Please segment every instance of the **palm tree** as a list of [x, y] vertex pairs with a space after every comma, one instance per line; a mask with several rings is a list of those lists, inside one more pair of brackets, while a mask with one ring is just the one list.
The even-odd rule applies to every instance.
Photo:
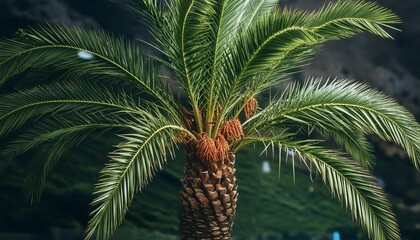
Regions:
[[[373, 133], [387, 141], [394, 141], [405, 150], [415, 166], [419, 170], [420, 143], [419, 138], [420, 126], [409, 112], [389, 98], [363, 84], [343, 79], [328, 80], [308, 79], [301, 84], [294, 81], [271, 97], [267, 97], [273, 86], [290, 78], [295, 71], [306, 62], [324, 42], [350, 37], [360, 32], [369, 32], [385, 38], [392, 38], [385, 29], [395, 29], [392, 25], [400, 21], [391, 11], [373, 3], [356, 0], [329, 3], [317, 11], [309, 12], [277, 7], [277, 0], [174, 0], [165, 2], [156, 0], [124, 0], [135, 11], [142, 14], [156, 42], [148, 44], [161, 53], [162, 57], [143, 56], [140, 47], [128, 40], [99, 31], [89, 31], [78, 28], [44, 25], [20, 31], [15, 38], [0, 40], [0, 85], [11, 86], [18, 79], [36, 79], [37, 86], [0, 95], [0, 135], [6, 142], [0, 151], [2, 171], [15, 157], [36, 148], [26, 182], [28, 197], [32, 202], [38, 200], [45, 184], [45, 178], [62, 154], [81, 142], [110, 134], [117, 134], [121, 139], [100, 174], [92, 204], [95, 208], [87, 228], [86, 238], [108, 239], [122, 221], [135, 193], [143, 188], [174, 154], [175, 147], [183, 147], [186, 152], [185, 176], [180, 196], [180, 232], [182, 239], [230, 239], [234, 220], [238, 191], [235, 175], [235, 153], [246, 146], [262, 143], [266, 149], [277, 149], [279, 160], [290, 158], [293, 162], [300, 161], [317, 174], [372, 239], [400, 239], [398, 227], [389, 202], [369, 170], [374, 164], [371, 147], [365, 136]], [[76, 53], [85, 53], [93, 58], [84, 62], [76, 57]], [[326, 139], [335, 139], [336, 147], [325, 144]]]

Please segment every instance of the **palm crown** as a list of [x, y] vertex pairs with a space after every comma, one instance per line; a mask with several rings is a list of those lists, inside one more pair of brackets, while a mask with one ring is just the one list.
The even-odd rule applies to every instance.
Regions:
[[[143, 15], [156, 42], [149, 44], [159, 51], [163, 57], [143, 56], [140, 48], [129, 40], [99, 31], [88, 31], [77, 28], [45, 25], [19, 32], [17, 38], [0, 40], [0, 85], [9, 84], [19, 76], [46, 84], [2, 95], [0, 106], [0, 136], [9, 141], [0, 151], [2, 170], [17, 156], [34, 148], [39, 150], [32, 163], [32, 170], [28, 176], [28, 197], [33, 201], [39, 199], [48, 173], [63, 153], [81, 142], [106, 133], [118, 133], [122, 141], [110, 155], [110, 160], [103, 169], [95, 190], [94, 209], [87, 231], [87, 239], [95, 233], [98, 239], [107, 239], [121, 222], [136, 191], [142, 189], [173, 154], [175, 146], [185, 146], [189, 163], [186, 167], [183, 191], [181, 197], [182, 224], [187, 225], [196, 221], [210, 229], [215, 239], [229, 239], [236, 205], [237, 190], [234, 175], [234, 153], [249, 144], [264, 143], [267, 149], [279, 148], [279, 160], [287, 157], [286, 150], [293, 150], [294, 157], [319, 174], [324, 182], [373, 239], [399, 239], [399, 231], [388, 201], [368, 169], [374, 164], [370, 144], [364, 135], [373, 133], [388, 141], [394, 141], [404, 148], [417, 169], [419, 168], [419, 125], [411, 114], [387, 97], [363, 84], [338, 79], [325, 81], [309, 79], [302, 84], [293, 83], [265, 102], [261, 97], [273, 86], [288, 79], [325, 41], [342, 39], [364, 31], [387, 38], [391, 37], [384, 29], [400, 21], [398, 17], [388, 10], [373, 3], [361, 1], [339, 1], [328, 4], [315, 12], [306, 12], [277, 7], [277, 0], [175, 0], [164, 2], [156, 0], [126, 0], [127, 5]], [[180, 226], [183, 239], [199, 239], [200, 226]], [[214, 214], [209, 223], [203, 223], [196, 211], [206, 212], [207, 206]], [[82, 61], [76, 57], [76, 51], [84, 51], [95, 56], [91, 61]], [[331, 150], [323, 141], [333, 138], [341, 148]], [[160, 65], [170, 70], [168, 74], [162, 74]], [[224, 205], [219, 212], [217, 203]]]

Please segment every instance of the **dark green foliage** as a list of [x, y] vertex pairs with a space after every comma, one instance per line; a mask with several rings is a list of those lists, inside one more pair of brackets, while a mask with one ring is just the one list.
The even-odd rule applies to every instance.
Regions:
[[[109, 155], [109, 160], [101, 171], [94, 192], [93, 208], [87, 230], [86, 238], [108, 239], [122, 222], [135, 194], [143, 188], [174, 154], [176, 145], [194, 146], [198, 137], [205, 134], [210, 142], [217, 137], [223, 124], [234, 119], [246, 135], [229, 142], [230, 151], [235, 152], [247, 146], [260, 143], [265, 146], [265, 151], [279, 152], [279, 162], [290, 160], [295, 178], [295, 165], [301, 162], [324, 183], [374, 240], [400, 239], [397, 223], [388, 201], [369, 170], [373, 163], [370, 146], [364, 135], [374, 133], [384, 140], [396, 142], [404, 149], [418, 170], [420, 159], [420, 126], [411, 114], [390, 99], [364, 85], [352, 83], [347, 80], [334, 80], [325, 85], [320, 82], [309, 79], [301, 86], [293, 83], [267, 102], [262, 103], [250, 119], [245, 119], [242, 113], [247, 103], [278, 83], [285, 81], [327, 41], [350, 37], [362, 31], [390, 39], [388, 31], [400, 20], [395, 14], [377, 4], [358, 0], [338, 1], [327, 4], [317, 11], [309, 12], [279, 8], [274, 0], [249, 1], [237, 0], [176, 0], [165, 3], [157, 0], [123, 0], [133, 9], [143, 15], [155, 40], [152, 44], [163, 56], [143, 56], [140, 47], [134, 42], [99, 31], [89, 31], [78, 28], [44, 25], [22, 31], [15, 38], [0, 40], [0, 86], [14, 87], [12, 80], [38, 77], [49, 71], [38, 83], [48, 83], [28, 89], [15, 89], [10, 93], [0, 95], [0, 170], [5, 172], [14, 159], [25, 154], [34, 154], [29, 165], [31, 172], [25, 183], [28, 188], [28, 196], [33, 202], [41, 196], [46, 176], [62, 155], [73, 147], [109, 133], [117, 134], [119, 141]], [[87, 62], [73, 57], [79, 51], [91, 54], [94, 58]], [[333, 149], [324, 142], [334, 138], [341, 149]], [[168, 71], [157, 71], [163, 65]], [[245, 158], [237, 161], [253, 161]]]

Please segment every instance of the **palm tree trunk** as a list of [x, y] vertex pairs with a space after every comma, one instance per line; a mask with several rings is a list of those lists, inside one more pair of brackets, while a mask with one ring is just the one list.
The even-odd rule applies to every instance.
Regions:
[[185, 177], [182, 181], [184, 187], [180, 194], [181, 206], [181, 218], [180, 224], [181, 238], [184, 240], [202, 240], [206, 239], [210, 240], [227, 239], [231, 239], [231, 232], [233, 225], [236, 207], [237, 195], [238, 197], [234, 165], [235, 157], [233, 153], [229, 153], [225, 159], [212, 162], [208, 162], [198, 159], [193, 151], [187, 151], [187, 160], [185, 170]]

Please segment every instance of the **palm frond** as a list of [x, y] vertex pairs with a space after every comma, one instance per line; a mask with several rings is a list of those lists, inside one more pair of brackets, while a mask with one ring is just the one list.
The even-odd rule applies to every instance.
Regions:
[[[273, 10], [277, 4], [278, 0], [245, 1], [232, 0], [216, 1], [211, 12], [214, 13], [210, 19], [210, 30], [207, 39], [210, 49], [208, 58], [211, 62], [208, 67], [210, 76], [205, 78], [211, 81], [205, 85], [206, 95], [209, 100], [207, 111], [207, 122], [212, 122], [216, 106], [219, 99], [219, 93], [225, 91], [225, 81], [229, 81], [228, 77], [231, 70], [230, 68], [225, 68], [226, 60], [232, 57], [229, 49], [237, 38], [242, 38], [242, 32], [249, 28], [250, 23], [257, 20], [265, 14]], [[211, 132], [211, 124], [209, 129]], [[238, 12], [240, 13], [238, 17]]]
[[250, 27], [252, 22], [257, 21], [259, 17], [263, 16], [265, 14], [273, 11], [277, 5], [279, 1], [277, 0], [260, 0], [256, 1], [250, 0], [245, 0], [245, 1], [241, 10], [241, 8], [239, 17], [237, 19], [238, 24], [240, 24], [240, 29], [241, 31], [245, 31]]
[[[237, 11], [244, 2], [240, 0], [225, 0], [221, 1], [214, 1], [212, 7], [209, 11], [212, 13], [209, 18], [210, 27], [207, 33], [207, 39], [209, 43], [209, 52], [208, 57], [209, 61], [209, 65], [204, 67], [209, 69], [209, 81], [205, 85], [206, 98], [208, 99], [207, 104], [206, 122], [210, 122], [213, 121], [213, 114], [215, 110], [218, 97], [215, 88], [223, 85], [219, 79], [223, 79], [224, 72], [220, 71], [224, 58], [225, 51], [226, 49], [232, 41], [234, 34], [237, 30]], [[208, 129], [211, 133], [211, 124]]]
[[[147, 27], [150, 34], [153, 36], [156, 43], [147, 43], [162, 53], [171, 60], [171, 64], [168, 63], [168, 65], [179, 63], [179, 54], [176, 43], [174, 38], [175, 32], [174, 26], [171, 17], [183, 9], [182, 4], [190, 1], [170, 1], [170, 3], [156, 0], [115, 0], [119, 2], [126, 4], [129, 8], [143, 17], [143, 21]], [[172, 66], [175, 71], [180, 68]], [[162, 62], [166, 62], [161, 59]]]
[[301, 45], [310, 45], [317, 41], [317, 36], [311, 30], [304, 27], [306, 19], [304, 13], [286, 10], [277, 11], [272, 14], [262, 16], [254, 25], [239, 38], [237, 38], [235, 43], [233, 44], [229, 53], [231, 56], [225, 67], [230, 70], [226, 70], [227, 73], [231, 74], [225, 84], [225, 90], [221, 93], [224, 105], [229, 105], [234, 97], [234, 93], [241, 93], [253, 81], [258, 81], [260, 75], [271, 68], [283, 54]]
[[44, 189], [45, 185], [46, 177], [63, 155], [74, 147], [87, 140], [93, 140], [98, 138], [105, 134], [114, 134], [120, 132], [124, 129], [130, 129], [131, 125], [127, 119], [108, 115], [107, 118], [94, 119], [92, 118], [86, 119], [86, 116], [69, 116], [51, 119], [46, 119], [38, 123], [32, 128], [25, 131], [0, 151], [0, 156], [4, 155], [8, 157], [8, 162], [13, 157], [35, 148], [37, 149], [34, 157], [30, 163], [29, 173], [25, 180], [24, 190], [27, 198], [33, 203], [39, 200]]
[[311, 128], [313, 126], [318, 128], [322, 128], [324, 133], [331, 129], [345, 133], [354, 132], [360, 134], [374, 133], [383, 139], [389, 141], [394, 141], [404, 148], [414, 165], [418, 170], [420, 159], [420, 127], [412, 114], [389, 98], [374, 90], [368, 88], [366, 85], [345, 80], [336, 80], [323, 84], [319, 81], [307, 81], [302, 87], [297, 84], [292, 84], [278, 100], [270, 103], [268, 107], [244, 123], [245, 131], [251, 131], [250, 128], [254, 128], [260, 131], [276, 126], [286, 127], [299, 125]]
[[[97, 130], [108, 131], [118, 129], [129, 128], [137, 124], [134, 116], [127, 115], [119, 110], [99, 109], [96, 111], [61, 113], [58, 112], [52, 116], [48, 116], [41, 118], [37, 118], [33, 125], [25, 126], [23, 130], [15, 137], [8, 141], [0, 151], [0, 171], [4, 171], [9, 164], [18, 156], [26, 152], [39, 147], [45, 143], [52, 142], [57, 145], [56, 149], [49, 149], [52, 155], [60, 156], [68, 150], [88, 137], [94, 132], [98, 134], [103, 133]], [[44, 153], [43, 158], [55, 158], [49, 155], [49, 153]], [[50, 161], [56, 161], [55, 159]]]
[[204, 10], [208, 8], [205, 3], [195, 0], [184, 1], [180, 0], [175, 2], [180, 7], [178, 13], [172, 16], [174, 28], [175, 38], [178, 48], [180, 62], [179, 64], [181, 74], [183, 81], [181, 84], [188, 96], [195, 118], [199, 120], [197, 122], [199, 131], [203, 131], [204, 127], [201, 122], [199, 100], [201, 98], [202, 86], [199, 85], [200, 74], [199, 70], [203, 69], [201, 67], [206, 60], [204, 54], [200, 54], [200, 52], [205, 52], [206, 46], [206, 41], [203, 26], [203, 24], [197, 24], [202, 18], [206, 18], [206, 15], [197, 18], [196, 13], [202, 9]]
[[[283, 80], [290, 72], [303, 64], [315, 51], [319, 45], [327, 41], [348, 37], [360, 32], [365, 31], [384, 37], [390, 37], [385, 28], [396, 29], [391, 25], [399, 22], [397, 16], [390, 11], [373, 3], [361, 1], [337, 1], [311, 13], [298, 12], [285, 9], [277, 11], [277, 13], [264, 16], [258, 21], [254, 22], [246, 32], [238, 39], [238, 43], [231, 50], [231, 55], [226, 64], [226, 68], [231, 70], [232, 75], [228, 79], [225, 89], [229, 89], [222, 93], [226, 100], [224, 105], [232, 106], [231, 100], [239, 98], [235, 94], [245, 90], [249, 91], [248, 95], [254, 95]], [[259, 56], [264, 56], [261, 60]]]
[[[37, 201], [44, 187], [45, 177], [61, 156], [73, 147], [94, 134], [98, 136], [106, 132], [127, 129], [140, 124], [136, 118], [146, 112], [142, 109], [138, 108], [139, 100], [130, 95], [129, 91], [124, 92], [122, 88], [114, 88], [111, 93], [104, 84], [93, 85], [76, 83], [56, 84], [46, 87], [12, 94], [12, 98], [5, 102], [12, 103], [3, 109], [5, 114], [0, 115], [5, 126], [10, 126], [16, 130], [22, 126], [24, 130], [20, 132], [18, 136], [6, 143], [0, 151], [0, 170], [4, 171], [9, 164], [19, 155], [36, 148], [46, 148], [46, 150], [37, 156], [31, 164], [32, 171], [25, 184], [27, 195], [31, 202]], [[153, 105], [145, 102], [141, 106], [149, 111]], [[36, 119], [32, 125], [25, 124], [28, 119], [32, 119]], [[6, 127], [2, 130], [7, 132], [12, 130]]]
[[364, 167], [368, 168], [372, 168], [375, 163], [372, 144], [368, 141], [364, 135], [359, 132], [354, 132], [344, 128], [337, 130], [333, 128], [330, 128], [326, 131], [325, 128], [320, 128], [315, 126], [316, 131], [328, 139], [332, 139], [342, 147], [343, 147], [346, 152], [349, 153], [352, 158], [360, 162]]
[[[31, 28], [20, 34], [23, 35], [15, 39], [0, 40], [0, 48], [8, 50], [0, 52], [0, 84], [12, 76], [25, 70], [31, 67], [41, 67], [46, 65], [57, 64], [65, 68], [77, 68], [80, 75], [92, 73], [97, 74], [114, 76], [117, 78], [126, 78], [138, 84], [145, 91], [169, 109], [174, 108], [172, 101], [172, 96], [166, 85], [163, 84], [155, 78], [156, 74], [153, 64], [151, 64], [143, 58], [139, 47], [121, 37], [116, 37], [101, 31], [88, 31], [75, 27], [63, 27], [48, 25]], [[83, 51], [92, 54], [95, 58], [93, 62], [86, 64], [76, 57], [77, 51]]]
[[4, 136], [11, 132], [20, 128], [30, 119], [37, 118], [51, 114], [70, 113], [74, 113], [82, 111], [92, 113], [108, 110], [119, 111], [136, 115], [141, 113], [139, 108], [140, 104], [152, 106], [156, 104], [141, 99], [135, 87], [129, 90], [123, 87], [119, 87], [114, 84], [107, 84], [83, 82], [76, 82], [66, 83], [56, 83], [49, 85], [36, 87], [31, 89], [8, 94], [1, 96], [0, 115], [0, 136]]
[[116, 0], [116, 1], [127, 5], [133, 11], [141, 14], [145, 21], [145, 23], [149, 28], [151, 32], [158, 41], [166, 41], [160, 38], [164, 32], [164, 28], [162, 28], [166, 20], [165, 17], [165, 6], [166, 2], [164, 3], [158, 0]]
[[360, 0], [353, 0], [351, 1], [342, 1], [330, 2], [319, 10], [311, 13], [308, 17], [314, 20], [309, 22], [309, 26], [313, 27], [315, 31], [327, 39], [338, 39], [351, 36], [359, 32], [365, 31], [386, 38], [392, 38], [388, 32], [384, 28], [397, 30], [392, 25], [400, 22], [398, 16], [391, 11], [381, 6], [374, 2], [368, 2]]
[[[202, 20], [207, 18], [206, 12], [209, 8], [208, 4], [195, 0], [175, 0], [167, 3], [168, 5], [155, 0], [146, 0], [138, 1], [128, 0], [131, 6], [140, 12], [144, 13], [145, 18], [150, 22], [149, 30], [155, 38], [157, 42], [157, 48], [171, 61], [167, 65], [171, 67], [178, 76], [175, 80], [187, 95], [193, 112], [196, 119], [200, 119], [200, 113], [199, 100], [202, 96], [203, 82], [200, 77], [203, 69], [202, 67], [207, 60], [206, 55], [202, 54], [207, 50], [205, 28], [203, 24], [207, 22]], [[199, 131], [203, 131], [200, 120], [198, 124]]]
[[300, 163], [308, 168], [312, 180], [312, 170], [320, 175], [322, 180], [329, 188], [333, 197], [337, 197], [340, 202], [349, 210], [353, 217], [367, 232], [370, 238], [375, 240], [392, 239], [400, 239], [400, 235], [396, 219], [386, 195], [378, 185], [376, 179], [368, 170], [347, 158], [341, 152], [321, 147], [322, 141], [317, 139], [309, 140], [300, 140], [298, 135], [280, 127], [272, 130], [264, 134], [254, 134], [243, 139], [249, 144], [254, 144], [261, 141], [265, 146], [264, 151], [268, 151], [272, 150], [274, 155], [276, 154], [275, 147], [279, 150], [278, 154], [279, 164], [290, 161], [294, 169], [296, 164]]
[[367, 232], [370, 238], [375, 240], [390, 239], [400, 239], [400, 234], [394, 213], [392, 211], [391, 206], [382, 189], [378, 186], [377, 181], [373, 175], [362, 167], [347, 159], [338, 152], [311, 145], [297, 143], [299, 144], [283, 145], [280, 143], [279, 147], [285, 147], [295, 152], [295, 156], [299, 156], [300, 160], [304, 161], [309, 168], [315, 169], [320, 175], [324, 183], [329, 187], [331, 192], [351, 213], [353, 217]]
[[95, 196], [97, 196], [92, 203], [96, 209], [91, 213], [92, 217], [88, 226], [86, 240], [96, 233], [96, 239], [108, 239], [112, 233], [122, 221], [135, 193], [140, 190], [149, 182], [156, 171], [160, 170], [165, 162], [168, 155], [172, 157], [174, 153], [173, 148], [174, 141], [173, 137], [180, 131], [184, 129], [163, 119], [158, 116], [148, 115], [143, 115], [142, 118], [144, 124], [134, 128], [132, 133], [121, 135], [124, 140], [110, 156], [111, 160], [104, 168], [101, 172], [101, 176], [96, 186]]

